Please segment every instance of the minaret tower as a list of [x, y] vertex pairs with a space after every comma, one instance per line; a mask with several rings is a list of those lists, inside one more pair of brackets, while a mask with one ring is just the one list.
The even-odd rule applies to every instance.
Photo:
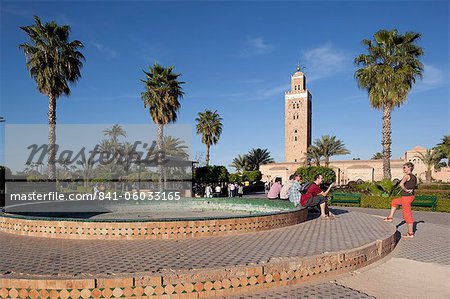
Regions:
[[285, 162], [303, 162], [305, 159], [305, 155], [308, 147], [311, 143], [312, 100], [312, 96], [306, 87], [306, 78], [303, 72], [301, 72], [300, 65], [298, 65], [297, 70], [291, 77], [291, 90], [286, 92], [285, 93]]

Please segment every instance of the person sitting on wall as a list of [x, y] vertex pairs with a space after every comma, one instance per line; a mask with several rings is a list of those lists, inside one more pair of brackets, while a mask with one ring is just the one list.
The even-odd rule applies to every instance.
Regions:
[[314, 207], [319, 205], [321, 214], [321, 219], [326, 219], [335, 218], [335, 216], [329, 211], [327, 202], [328, 200], [328, 195], [332, 187], [334, 187], [335, 183], [331, 184], [326, 191], [322, 191], [320, 187], [323, 180], [323, 176], [319, 174], [314, 177], [314, 183], [310, 186], [305, 194], [301, 196], [301, 205], [304, 207]]
[[275, 183], [271, 186], [269, 191], [267, 195], [267, 198], [270, 199], [278, 199], [280, 194], [280, 192], [282, 188], [281, 182], [281, 178], [279, 177], [278, 176], [275, 180]]
[[289, 188], [290, 188], [292, 183], [294, 179], [294, 175], [292, 175], [289, 177], [289, 181], [285, 183], [282, 187], [281, 191], [280, 192], [280, 199], [288, 200], [289, 198]]
[[298, 174], [295, 173], [290, 176], [290, 180], [292, 177], [292, 182], [289, 189], [289, 201], [293, 202], [295, 206], [298, 206], [300, 204], [300, 200], [302, 195], [300, 191], [301, 190], [301, 186], [302, 180], [299, 174]]

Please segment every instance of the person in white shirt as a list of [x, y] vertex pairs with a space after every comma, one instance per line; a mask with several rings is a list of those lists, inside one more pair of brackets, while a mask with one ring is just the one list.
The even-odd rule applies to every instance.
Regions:
[[215, 195], [216, 197], [220, 197], [222, 189], [220, 185], [217, 185], [215, 188]]
[[289, 181], [284, 184], [280, 192], [280, 199], [285, 199], [285, 200], [289, 199], [289, 189], [294, 179], [294, 174], [293, 174], [289, 176]]
[[209, 198], [212, 197], [212, 187], [209, 185], [207, 185], [205, 189], [205, 197]]

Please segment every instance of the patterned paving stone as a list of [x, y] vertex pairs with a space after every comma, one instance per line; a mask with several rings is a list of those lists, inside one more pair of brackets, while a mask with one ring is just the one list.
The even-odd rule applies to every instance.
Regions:
[[267, 291], [258, 292], [251, 294], [247, 294], [234, 297], [227, 297], [230, 299], [250, 299], [254, 298], [263, 299], [281, 299], [290, 298], [292, 299], [297, 298], [308, 299], [306, 298], [315, 299], [361, 299], [374, 298], [358, 291], [335, 284], [331, 283], [320, 283], [322, 284], [306, 285], [297, 285], [281, 288], [272, 289]]
[[[438, 213], [418, 211], [412, 211], [416, 221], [416, 235], [414, 239], [401, 239], [399, 243], [390, 255], [391, 258], [398, 257], [428, 263], [434, 263], [444, 265], [450, 265], [450, 252], [449, 248], [450, 240], [450, 215], [445, 213]], [[270, 290], [263, 291], [238, 297], [226, 297], [230, 299], [251, 298], [271, 298], [271, 299], [284, 298], [374, 298], [362, 292], [336, 284], [326, 283], [317, 283], [309, 285], [296, 285]], [[369, 209], [357, 208], [338, 208], [374, 215], [383, 216], [387, 215], [388, 210]], [[401, 233], [406, 233], [406, 227], [401, 218], [401, 212], [398, 212], [393, 222]], [[380, 217], [377, 221], [381, 221]]]
[[358, 247], [379, 239], [383, 239], [392, 234], [393, 226], [382, 222], [378, 218], [358, 213], [352, 212], [343, 214], [336, 220], [325, 220], [316, 219], [293, 226], [262, 232], [232, 236], [179, 240], [72, 240], [29, 237], [0, 233], [0, 251], [4, 254], [0, 255], [0, 274], [9, 277], [22, 277], [26, 275], [40, 275], [54, 277], [74, 277], [95, 276], [99, 277], [109, 274], [148, 272], [160, 272], [165, 269], [186, 269], [230, 266], [261, 262], [276, 257], [308, 256]]

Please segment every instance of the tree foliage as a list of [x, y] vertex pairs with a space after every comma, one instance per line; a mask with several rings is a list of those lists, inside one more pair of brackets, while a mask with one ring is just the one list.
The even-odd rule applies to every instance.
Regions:
[[194, 172], [194, 178], [197, 183], [215, 183], [228, 182], [229, 180], [229, 173], [225, 166], [217, 165], [213, 165], [215, 166], [207, 166], [196, 168]]
[[355, 77], [360, 88], [367, 90], [371, 106], [375, 108], [383, 111], [382, 120], [383, 171], [385, 179], [391, 179], [390, 161], [391, 155], [391, 112], [395, 107], [399, 107], [405, 102], [410, 91], [417, 78], [422, 77], [423, 69], [423, 65], [419, 59], [424, 53], [423, 49], [415, 43], [422, 37], [419, 33], [411, 32], [407, 32], [399, 35], [397, 30], [380, 30], [374, 34], [373, 40], [363, 40], [362, 43], [366, 47], [367, 53], [358, 55], [355, 59], [355, 63], [359, 68], [355, 73]]
[[197, 124], [196, 127], [198, 135], [202, 135], [202, 143], [206, 145], [206, 164], [208, 167], [210, 160], [210, 146], [217, 144], [219, 140], [222, 133], [223, 126], [222, 122], [222, 118], [220, 116], [216, 111], [206, 110], [203, 112], [199, 112], [198, 116], [195, 120]]
[[296, 171], [297, 175], [298, 173], [302, 179], [303, 182], [313, 182], [316, 175], [321, 174], [323, 177], [323, 184], [328, 185], [336, 181], [336, 175], [333, 169], [327, 167], [315, 166], [312, 166], [308, 167], [299, 167]]

